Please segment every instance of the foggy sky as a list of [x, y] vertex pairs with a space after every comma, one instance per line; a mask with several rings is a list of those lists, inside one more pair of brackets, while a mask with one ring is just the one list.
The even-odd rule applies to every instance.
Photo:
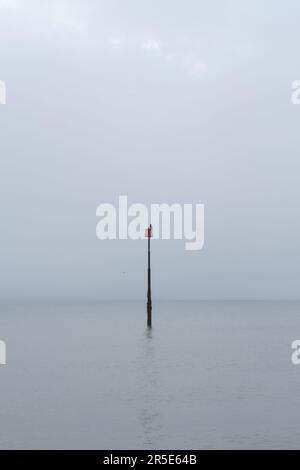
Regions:
[[1, 217], [0, 248], [1, 271], [0, 299], [69, 299], [80, 300], [145, 298], [146, 244], [141, 241], [99, 241], [96, 237], [96, 209], [101, 202], [116, 203], [119, 195], [127, 195], [130, 203], [205, 203], [205, 245], [201, 252], [184, 251], [184, 241], [153, 241], [153, 294], [155, 299], [299, 299], [300, 271], [299, 171], [300, 107], [291, 104], [291, 82], [300, 78], [299, 31], [300, 5], [298, 0], [281, 1], [271, 0], [190, 0], [186, 1], [94, 0], [0, 0], [0, 80], [6, 80], [7, 104], [0, 106], [0, 202]]

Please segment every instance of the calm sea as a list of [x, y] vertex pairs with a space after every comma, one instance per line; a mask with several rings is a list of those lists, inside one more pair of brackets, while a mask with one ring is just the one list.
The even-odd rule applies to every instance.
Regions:
[[291, 343], [300, 337], [300, 303], [238, 302], [163, 302], [154, 304], [152, 331], [146, 331], [145, 303], [135, 302], [112, 302], [95, 304], [1, 304], [0, 323], [0, 339], [5, 341], [7, 346], [7, 366], [0, 366], [0, 449], [11, 449], [247, 449], [300, 448], [300, 366], [293, 366], [291, 360]]

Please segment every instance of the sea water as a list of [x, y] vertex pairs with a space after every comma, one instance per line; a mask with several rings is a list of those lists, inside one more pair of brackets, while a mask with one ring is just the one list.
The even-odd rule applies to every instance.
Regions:
[[300, 449], [300, 368], [292, 364], [292, 342], [300, 337], [300, 303], [285, 302], [158, 302], [153, 304], [153, 330], [146, 329], [146, 307], [144, 302], [107, 302], [103, 303], [2, 303], [0, 314], [0, 337], [6, 346], [6, 365], [0, 366], [0, 449], [255, 449]]

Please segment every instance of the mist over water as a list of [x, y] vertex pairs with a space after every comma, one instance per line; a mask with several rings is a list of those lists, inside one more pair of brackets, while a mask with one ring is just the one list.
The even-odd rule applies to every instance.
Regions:
[[[0, 0], [0, 250], [1, 268], [0, 297], [0, 449], [274, 449], [300, 448], [300, 366], [292, 365], [292, 343], [300, 337], [300, 246], [299, 242], [300, 104], [293, 101], [300, 70], [299, 41], [300, 0], [278, 1], [203, 0], [148, 2], [137, 0]], [[118, 235], [116, 240], [101, 240], [98, 208], [109, 203], [120, 213], [119, 196], [127, 197], [128, 207], [138, 203], [149, 209], [155, 205], [205, 206], [205, 217], [198, 238], [198, 251], [185, 250], [187, 239], [155, 239], [160, 230], [153, 216], [138, 228], [154, 225], [151, 246], [151, 288], [154, 301], [172, 298], [172, 302], [153, 302], [153, 329], [146, 330], [147, 241]], [[216, 302], [220, 299], [235, 299], [235, 302]]]
[[0, 449], [133, 449], [285, 448], [300, 448], [300, 424], [298, 420], [300, 403], [300, 368], [291, 364], [291, 344], [300, 334], [299, 315], [300, 303], [244, 302], [161, 302], [153, 304], [153, 330], [146, 330], [146, 307], [144, 302], [109, 302], [90, 304], [1, 304], [0, 323], [0, 337], [7, 343], [7, 365], [0, 368], [1, 399], [0, 404]]

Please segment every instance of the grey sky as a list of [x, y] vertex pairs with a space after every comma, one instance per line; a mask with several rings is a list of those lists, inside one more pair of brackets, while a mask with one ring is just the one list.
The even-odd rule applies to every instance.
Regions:
[[298, 0], [283, 2], [278, 0], [140, 1], [0, 0], [0, 79], [7, 83], [7, 104], [0, 107], [0, 198], [1, 220], [0, 245], [1, 272], [0, 299], [61, 299], [144, 298], [146, 274], [145, 242], [100, 242], [95, 235], [97, 206], [103, 202], [116, 202], [120, 194], [128, 195], [129, 202], [204, 203], [206, 207], [206, 237], [204, 249], [198, 253], [184, 251], [184, 242], [153, 242], [154, 298], [169, 298], [299, 298], [300, 272], [299, 213], [300, 187], [299, 182], [300, 106], [292, 106], [290, 98], [292, 81], [300, 78], [299, 31], [300, 5]]

